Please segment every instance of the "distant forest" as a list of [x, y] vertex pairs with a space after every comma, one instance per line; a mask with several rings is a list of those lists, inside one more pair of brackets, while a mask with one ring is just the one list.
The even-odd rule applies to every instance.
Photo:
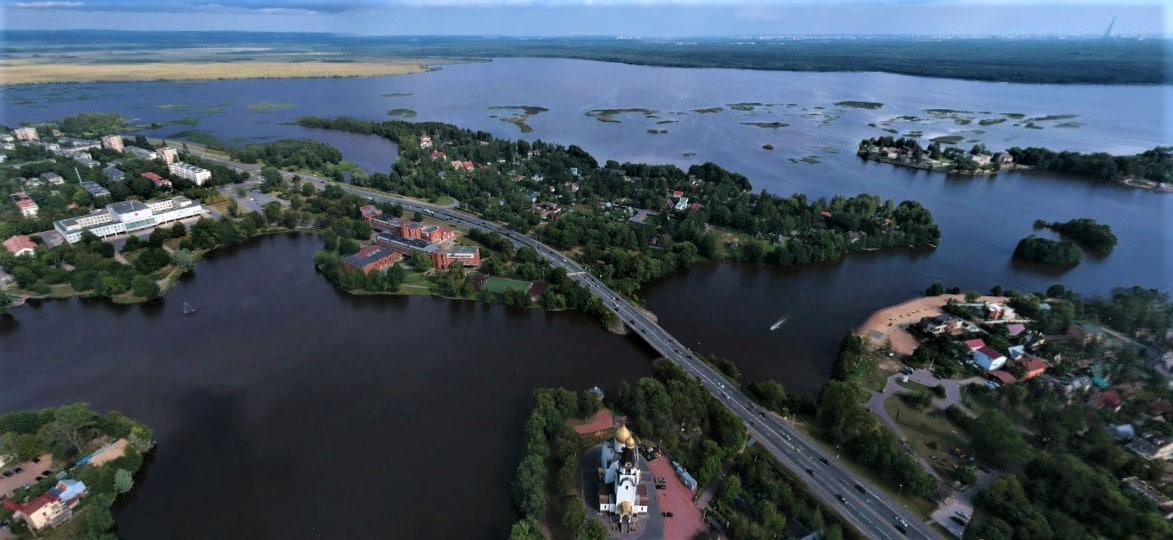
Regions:
[[[1172, 60], [1166, 52], [1170, 41], [1162, 39], [939, 39], [890, 37], [845, 39], [827, 38], [732, 39], [724, 38], [690, 38], [686, 40], [622, 39], [603, 37], [545, 38], [498, 38], [405, 36], [363, 37], [320, 34], [233, 32], [118, 32], [66, 31], [53, 33], [53, 55], [111, 47], [148, 53], [136, 61], [159, 61], [159, 56], [150, 53], [161, 49], [263, 45], [283, 54], [314, 52], [316, 58], [325, 61], [356, 62], [397, 58], [436, 58], [470, 60], [506, 57], [555, 57], [674, 67], [715, 67], [765, 70], [883, 72], [932, 77], [1028, 83], [1169, 84]], [[5, 50], [18, 55], [43, 50], [44, 33], [12, 30], [5, 33]], [[239, 61], [273, 60], [258, 52], [256, 58], [244, 53], [233, 58]], [[192, 61], [169, 56], [163, 61]]]

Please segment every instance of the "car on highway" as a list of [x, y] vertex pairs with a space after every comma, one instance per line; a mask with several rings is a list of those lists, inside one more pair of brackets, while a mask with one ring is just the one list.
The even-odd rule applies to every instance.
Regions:
[[846, 504], [847, 502], [846, 498], [841, 494], [837, 493], [836, 492], [835, 496], [840, 502]]
[[894, 516], [893, 524], [897, 529], [903, 533], [907, 533], [908, 528], [909, 526], [908, 522], [898, 515]]
[[860, 484], [856, 483], [854, 486], [856, 490], [860, 492], [861, 494], [865, 494], [866, 496], [867, 492], [866, 489]]
[[813, 477], [815, 474], [813, 469], [808, 467], [806, 469], [805, 467], [805, 472], [809, 475]]
[[820, 462], [826, 465], [830, 464], [829, 463], [829, 460], [825, 457], [820, 456], [819, 459]]

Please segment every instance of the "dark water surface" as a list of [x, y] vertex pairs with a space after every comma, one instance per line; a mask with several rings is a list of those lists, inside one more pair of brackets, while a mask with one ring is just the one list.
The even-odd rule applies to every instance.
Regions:
[[[0, 412], [85, 400], [101, 410], [118, 409], [155, 428], [160, 448], [132, 503], [116, 513], [121, 537], [132, 539], [181, 538], [484, 538], [505, 535], [512, 516], [510, 486], [532, 389], [550, 386], [613, 388], [650, 372], [649, 354], [639, 342], [605, 333], [596, 322], [576, 313], [553, 314], [421, 297], [354, 297], [338, 293], [314, 271], [310, 259], [321, 242], [314, 237], [278, 236], [213, 255], [157, 306], [121, 308], [97, 301], [70, 300], [19, 309], [14, 319], [0, 319]], [[184, 299], [200, 307], [198, 314], [183, 317], [179, 305]]]

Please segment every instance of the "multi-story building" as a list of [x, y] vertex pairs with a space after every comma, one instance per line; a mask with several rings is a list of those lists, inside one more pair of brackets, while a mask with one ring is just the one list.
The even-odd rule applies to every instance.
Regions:
[[169, 165], [169, 172], [173, 175], [186, 179], [193, 182], [197, 185], [201, 186], [206, 182], [210, 181], [211, 175], [210, 171], [197, 166], [182, 162], [176, 162]]
[[101, 141], [95, 140], [71, 138], [61, 138], [59, 141], [61, 149], [71, 152], [83, 152], [100, 149], [102, 145]]
[[638, 516], [647, 514], [650, 500], [646, 482], [642, 482], [642, 472], [638, 462], [640, 458], [636, 448], [637, 441], [626, 426], [619, 426], [613, 440], [605, 441], [601, 450], [600, 470], [604, 473], [598, 489], [598, 511], [609, 515], [618, 529], [625, 532], [635, 530]]
[[119, 135], [108, 135], [101, 138], [102, 147], [120, 153], [124, 153], [124, 143], [123, 138]]
[[191, 217], [200, 216], [203, 212], [202, 205], [185, 197], [179, 196], [172, 198], [144, 202], [138, 201], [126, 201], [115, 203], [86, 215], [54, 222], [55, 230], [70, 243], [75, 243], [81, 240], [82, 234], [87, 231], [102, 239], [121, 234], [139, 231], [163, 224]]
[[97, 167], [101, 164], [97, 161], [87, 156], [76, 156], [72, 158], [80, 165], [90, 169]]
[[382, 211], [373, 205], [365, 205], [359, 208], [361, 216], [368, 224], [372, 224], [372, 220], [382, 215]]
[[153, 160], [157, 159], [157, 154], [155, 151], [142, 148], [135, 146], [126, 146], [124, 150], [133, 156], [145, 160]]
[[54, 172], [47, 172], [40, 175], [41, 180], [45, 181], [51, 185], [63, 185], [65, 182], [64, 178], [58, 174]]
[[55, 487], [44, 494], [23, 504], [12, 501], [4, 502], [4, 508], [12, 511], [15, 519], [26, 521], [31, 532], [38, 533], [49, 527], [58, 526], [73, 517], [73, 510], [87, 492], [87, 488], [83, 482], [75, 480], [61, 480]]
[[442, 244], [430, 252], [433, 267], [443, 270], [447, 270], [450, 265], [459, 263], [466, 267], [478, 267], [480, 262], [479, 248], [474, 246], [459, 246], [451, 244]]
[[36, 218], [39, 208], [38, 206], [28, 194], [23, 192], [19, 192], [11, 195], [11, 199], [20, 211], [22, 216], [26, 218]]
[[39, 136], [35, 127], [22, 127], [14, 130], [14, 135], [18, 141], [34, 141], [39, 140]]
[[102, 170], [104, 175], [110, 182], [122, 182], [125, 178], [125, 172], [114, 165], [111, 165]]
[[1173, 456], [1173, 438], [1166, 437], [1154, 432], [1144, 432], [1126, 446], [1147, 460], [1166, 460]]
[[373, 271], [380, 271], [385, 269], [404, 258], [404, 254], [378, 245], [365, 248], [354, 254], [344, 258], [344, 263], [350, 270], [361, 271], [365, 274], [369, 274]]
[[178, 160], [178, 152], [176, 148], [168, 146], [160, 148], [157, 151], [159, 157], [165, 164], [170, 165], [176, 163]]
[[90, 193], [92, 197], [96, 199], [102, 197], [108, 197], [112, 194], [106, 188], [94, 182], [87, 181], [83, 181], [79, 183], [83, 189]]

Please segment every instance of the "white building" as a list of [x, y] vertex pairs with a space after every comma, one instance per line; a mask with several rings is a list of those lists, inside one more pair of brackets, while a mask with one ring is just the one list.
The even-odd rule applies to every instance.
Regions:
[[601, 454], [601, 474], [603, 481], [599, 489], [599, 511], [616, 516], [621, 531], [627, 531], [638, 516], [648, 513], [649, 497], [646, 484], [642, 482], [642, 474], [638, 462], [639, 456], [636, 450], [636, 438], [624, 425], [617, 429], [614, 439], [603, 443]]
[[124, 143], [123, 138], [119, 135], [109, 135], [103, 137], [101, 140], [102, 146], [107, 149], [120, 153], [124, 153]]
[[169, 172], [173, 175], [189, 180], [200, 186], [211, 179], [211, 171], [183, 162], [177, 162], [169, 165]]
[[40, 175], [41, 180], [45, 181], [51, 185], [63, 185], [65, 182], [64, 178], [58, 174], [53, 172], [47, 172]]
[[22, 127], [14, 130], [14, 135], [18, 141], [34, 141], [39, 139], [39, 136], [35, 127]]
[[992, 371], [1000, 369], [1005, 364], [1007, 360], [1006, 356], [989, 346], [985, 346], [978, 349], [973, 352], [973, 359], [976, 364], [987, 371]]
[[111, 204], [87, 215], [54, 222], [55, 230], [71, 244], [81, 240], [82, 233], [88, 231], [101, 239], [125, 233], [140, 231], [159, 225], [203, 214], [202, 204], [180, 196], [174, 198], [143, 202], [137, 201], [127, 201]]
[[163, 160], [165, 164], [170, 165], [178, 161], [178, 152], [176, 148], [168, 146], [169, 147], [162, 147], [157, 150], [159, 158]]
[[149, 150], [135, 146], [125, 146], [125, 153], [128, 153], [140, 159], [147, 160], [153, 160], [157, 159], [157, 154], [155, 151]]
[[35, 218], [38, 213], [39, 207], [32, 198], [22, 191], [18, 193], [15, 193], [10, 196], [11, 199], [21, 212], [22, 217], [29, 218]]

